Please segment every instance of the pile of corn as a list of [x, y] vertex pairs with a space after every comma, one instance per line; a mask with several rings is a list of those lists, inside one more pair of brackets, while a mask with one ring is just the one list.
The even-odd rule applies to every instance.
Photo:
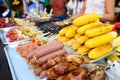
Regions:
[[59, 34], [56, 37], [56, 39], [64, 42], [65, 43], [66, 43], [79, 53], [80, 55], [84, 55], [87, 54], [90, 59], [95, 59], [99, 58], [112, 51], [113, 50], [113, 46], [109, 43], [118, 36], [116, 32], [111, 32], [112, 30], [112, 25], [110, 24], [103, 24], [103, 23], [99, 21], [99, 15], [95, 13], [89, 13], [91, 14], [87, 14], [79, 17], [74, 20], [73, 19], [73, 24], [70, 26], [68, 26], [60, 30]]

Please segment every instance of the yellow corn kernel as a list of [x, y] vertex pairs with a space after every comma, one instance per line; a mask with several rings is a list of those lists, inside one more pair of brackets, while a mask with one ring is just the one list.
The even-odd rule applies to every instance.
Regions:
[[91, 59], [95, 59], [99, 58], [112, 51], [113, 49], [112, 45], [110, 44], [106, 44], [95, 48], [89, 51], [91, 52], [88, 53], [88, 57]]
[[85, 35], [83, 36], [82, 36], [76, 39], [76, 42], [80, 44], [82, 44], [88, 40], [89, 38]]
[[94, 37], [108, 32], [112, 31], [112, 25], [110, 24], [106, 25], [100, 26], [93, 28], [92, 28], [86, 31], [85, 34], [86, 35], [89, 37]]
[[65, 34], [69, 27], [66, 27], [62, 29], [59, 31], [59, 33], [61, 36], [65, 35]]
[[108, 43], [110, 42], [117, 37], [117, 32], [110, 32], [99, 36], [97, 36], [86, 41], [85, 43], [86, 47], [91, 48], [97, 47]]
[[71, 38], [72, 38], [76, 35], [76, 31], [73, 29], [69, 29], [71, 30], [66, 31], [65, 36]]
[[85, 25], [78, 28], [77, 33], [81, 34], [85, 34], [86, 31], [90, 29], [98, 26], [103, 25], [103, 23], [101, 22], [92, 22], [94, 23], [90, 23]]
[[69, 41], [69, 38], [64, 36], [61, 37], [57, 40], [63, 41], [61, 42], [65, 42]]
[[81, 35], [80, 34], [76, 34], [74, 38], [76, 39], [80, 37]]
[[89, 48], [84, 45], [85, 46], [83, 46], [79, 48], [78, 48], [77, 52], [82, 55], [87, 54], [88, 54], [88, 53], [90, 50], [90, 48]]

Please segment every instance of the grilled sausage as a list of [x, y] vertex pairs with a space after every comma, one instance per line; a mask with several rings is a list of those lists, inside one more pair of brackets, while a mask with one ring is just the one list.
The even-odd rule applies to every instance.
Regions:
[[54, 58], [56, 56], [60, 56], [65, 54], [67, 52], [63, 49], [60, 49], [62, 50], [59, 50], [55, 52], [49, 54], [45, 56], [39, 58], [37, 63], [41, 65], [45, 63], [45, 61], [46, 63], [49, 58]]

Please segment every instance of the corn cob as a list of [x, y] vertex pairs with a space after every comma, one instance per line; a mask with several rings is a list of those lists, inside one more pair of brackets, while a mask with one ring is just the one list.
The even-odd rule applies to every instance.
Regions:
[[119, 52], [120, 52], [120, 46], [118, 46], [116, 50]]
[[64, 36], [69, 27], [66, 27], [62, 29], [59, 31], [59, 34], [63, 36], [63, 34]]
[[116, 47], [120, 46], [120, 36], [116, 38], [110, 43], [114, 46], [115, 47]]
[[72, 46], [72, 45], [75, 41], [77, 39], [73, 38], [71, 39], [67, 42], [68, 46]]
[[61, 37], [57, 40], [63, 41], [61, 42], [65, 42], [69, 41], [69, 38], [64, 36]]
[[76, 39], [80, 37], [82, 35], [78, 34], [77, 34], [73, 37]]
[[95, 27], [102, 25], [104, 24], [101, 22], [92, 22], [94, 23], [90, 23], [83, 26], [79, 27], [77, 31], [79, 34], [83, 34], [88, 30]]
[[111, 60], [113, 62], [119, 60], [119, 57], [115, 54], [117, 53], [114, 53], [112, 54], [108, 56], [107, 55], [107, 59]]
[[92, 28], [86, 31], [85, 34], [86, 35], [89, 37], [94, 37], [108, 32], [112, 31], [112, 25], [110, 24], [106, 25], [100, 26], [93, 28]]
[[81, 45], [77, 43], [74, 43], [72, 46], [73, 49], [76, 50], [80, 47], [81, 47]]
[[87, 54], [88, 54], [88, 53], [90, 50], [90, 48], [87, 48], [85, 45], [83, 46], [79, 48], [78, 48], [77, 52], [82, 55]]
[[82, 44], [89, 39], [85, 34], [84, 36], [82, 36], [76, 39], [76, 43]]
[[99, 15], [95, 13], [89, 13], [91, 14], [87, 14], [79, 17], [74, 20], [73, 21], [73, 25], [78, 26], [78, 27], [89, 23], [92, 22], [97, 21], [99, 19]]
[[76, 35], [76, 31], [73, 29], [69, 29], [71, 30], [66, 31], [65, 36], [71, 38], [75, 36]]
[[98, 36], [97, 36], [86, 41], [85, 43], [86, 47], [91, 48], [97, 47], [105, 44], [110, 42], [117, 37], [117, 32], [110, 32], [102, 35]]
[[89, 51], [91, 52], [88, 53], [88, 57], [91, 59], [95, 59], [99, 58], [112, 51], [113, 49], [112, 45], [110, 44], [106, 44], [95, 48]]

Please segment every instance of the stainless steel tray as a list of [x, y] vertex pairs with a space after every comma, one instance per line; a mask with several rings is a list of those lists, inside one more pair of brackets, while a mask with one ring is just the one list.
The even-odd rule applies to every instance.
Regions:
[[[4, 49], [8, 62], [12, 76], [13, 80], [47, 80], [47, 78], [42, 79], [38, 76], [35, 75], [33, 69], [30, 69], [30, 66], [25, 59], [20, 56], [18, 52], [17, 54], [16, 48], [18, 44], [10, 44], [6, 46], [5, 45]], [[25, 42], [20, 42], [23, 43]]]
[[25, 40], [20, 40], [12, 42], [9, 42], [9, 38], [6, 37], [7, 32], [12, 28], [18, 28], [16, 27], [11, 27], [4, 29], [0, 30], [0, 37], [3, 44], [12, 44], [17, 43], [28, 40], [31, 40], [33, 38], [23, 39]]
[[[10, 69], [12, 76], [13, 80], [47, 80], [47, 77], [42, 79], [38, 76], [35, 75], [33, 69], [30, 69], [30, 66], [24, 58], [22, 57], [21, 56], [16, 50], [16, 48], [18, 44], [22, 44], [28, 41], [23, 41], [25, 42], [21, 42], [16, 44], [10, 44], [4, 47], [5, 54], [7, 58]], [[109, 80], [107, 77], [105, 80]], [[89, 65], [86, 66], [89, 68]]]
[[4, 30], [14, 28], [18, 28], [20, 26], [8, 26], [10, 27], [0, 28], [0, 30]]

